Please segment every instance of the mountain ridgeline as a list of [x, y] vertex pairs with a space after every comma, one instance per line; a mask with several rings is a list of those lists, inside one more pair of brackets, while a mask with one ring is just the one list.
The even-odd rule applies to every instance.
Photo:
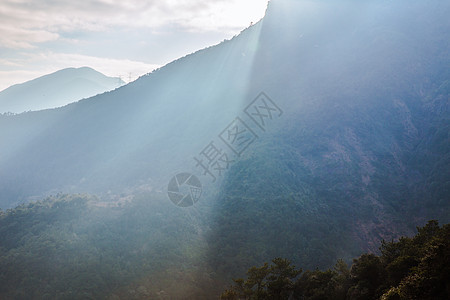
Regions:
[[87, 98], [104, 92], [112, 90], [126, 83], [119, 78], [108, 77], [99, 72], [87, 67], [79, 68], [68, 68], [19, 84], [14, 85], [0, 92], [0, 113], [19, 113], [27, 111], [33, 111], [46, 109], [60, 107], [79, 100], [83, 98]]
[[[444, 224], [450, 222], [450, 123], [449, 104], [450, 82], [449, 19], [450, 3], [440, 0], [427, 3], [416, 1], [326, 1], [272, 0], [263, 19], [232, 39], [177, 60], [121, 88], [57, 109], [0, 117], [0, 207], [6, 209], [55, 193], [89, 193], [99, 195], [88, 201], [108, 222], [94, 221], [97, 216], [90, 211], [89, 221], [70, 218], [73, 229], [63, 228], [69, 235], [57, 235], [69, 244], [78, 242], [71, 234], [90, 240], [89, 227], [99, 236], [104, 231], [107, 236], [119, 232], [129, 240], [141, 223], [149, 237], [129, 248], [121, 241], [124, 250], [110, 255], [153, 255], [154, 261], [144, 261], [149, 270], [164, 272], [166, 279], [151, 283], [145, 272], [129, 277], [124, 284], [144, 286], [180, 299], [188, 289], [190, 296], [209, 298], [224, 289], [231, 277], [241, 276], [250, 267], [283, 256], [305, 269], [328, 268], [341, 258], [347, 261], [365, 251], [376, 252], [380, 241], [413, 234], [416, 225], [424, 225], [428, 219], [438, 219]], [[165, 193], [171, 177], [180, 172], [194, 173], [204, 185], [203, 195], [193, 207], [181, 208], [172, 204]], [[232, 160], [214, 181], [193, 158], [200, 157], [212, 140]], [[238, 155], [229, 149], [221, 137], [233, 122], [245, 122], [254, 134], [252, 142]], [[272, 108], [261, 106], [259, 116], [245, 113], [258, 95], [263, 95]], [[114, 265], [115, 273], [132, 266]], [[114, 287], [105, 283], [102, 289], [113, 291]], [[94, 242], [90, 252], [102, 248]], [[158, 221], [171, 223], [160, 228]], [[177, 251], [167, 251], [167, 247], [176, 247]], [[148, 212], [148, 221], [142, 214]]]

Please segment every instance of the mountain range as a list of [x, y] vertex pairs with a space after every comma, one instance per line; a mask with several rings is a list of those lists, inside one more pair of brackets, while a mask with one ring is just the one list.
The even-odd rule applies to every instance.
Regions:
[[[100, 198], [88, 201], [97, 210], [77, 214], [77, 219], [86, 216], [77, 228], [92, 226], [112, 239], [117, 231], [138, 246], [116, 255], [145, 255], [146, 266], [151, 252], [166, 281], [148, 281], [149, 288], [168, 291], [175, 298], [189, 290], [190, 297], [210, 298], [215, 287], [224, 287], [223, 278], [240, 275], [250, 267], [280, 256], [306, 268], [328, 268], [340, 257], [347, 261], [365, 251], [377, 252], [379, 242], [413, 234], [416, 226], [432, 218], [448, 224], [450, 217], [450, 109], [449, 1], [419, 2], [403, 1], [320, 1], [272, 0], [263, 19], [230, 40], [184, 57], [115, 90], [56, 109], [0, 117], [0, 207], [9, 208], [57, 193], [91, 193]], [[175, 186], [169, 182], [189, 182], [194, 205], [173, 205], [166, 192]], [[144, 230], [149, 238], [141, 243], [134, 239], [133, 230]], [[197, 195], [199, 185], [189, 175], [194, 175], [201, 183], [201, 197]], [[162, 262], [179, 261], [180, 265], [168, 267]], [[109, 213], [98, 213], [102, 206]]]
[[126, 83], [119, 78], [108, 77], [97, 71], [88, 67], [82, 67], [80, 68], [68, 68], [19, 84], [14, 85], [0, 92], [0, 113], [10, 112], [13, 113], [19, 113], [27, 111], [35, 111], [63, 106], [81, 99], [91, 97], [104, 92], [112, 90]]

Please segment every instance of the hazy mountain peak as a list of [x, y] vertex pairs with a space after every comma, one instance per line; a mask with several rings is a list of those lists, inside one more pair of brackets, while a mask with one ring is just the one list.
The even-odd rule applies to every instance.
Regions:
[[8, 112], [19, 113], [26, 111], [32, 111], [58, 107], [114, 89], [124, 84], [120, 78], [108, 77], [101, 73], [89, 67], [82, 67], [78, 68], [66, 68], [44, 76], [19, 84], [14, 85], [0, 92], [0, 113]]

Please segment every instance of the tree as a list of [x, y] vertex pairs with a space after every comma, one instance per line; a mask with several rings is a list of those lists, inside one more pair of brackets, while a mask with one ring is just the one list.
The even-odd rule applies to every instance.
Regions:
[[295, 282], [293, 280], [303, 272], [294, 268], [288, 259], [275, 258], [270, 266], [266, 263], [260, 268], [253, 267], [248, 270], [248, 280], [240, 279], [234, 280], [235, 285], [223, 293], [221, 299], [281, 299], [322, 300], [368, 300], [372, 299], [391, 300], [439, 300], [450, 299], [450, 223], [440, 228], [436, 220], [431, 220], [423, 227], [417, 227], [418, 233], [413, 237], [401, 237], [398, 242], [393, 241], [389, 242], [381, 241], [381, 257], [374, 254], [364, 254], [354, 260], [350, 270], [343, 260], [338, 260], [334, 268], [323, 271], [317, 270], [304, 272]]
[[295, 266], [291, 266], [291, 262], [289, 260], [281, 258], [276, 258], [272, 260], [273, 264], [270, 268], [269, 273], [267, 285], [267, 291], [270, 299], [288, 299], [294, 288], [294, 284], [293, 279], [297, 277], [303, 270], [296, 270]]
[[381, 261], [379, 257], [373, 254], [363, 254], [357, 259], [355, 259], [350, 271], [351, 279], [354, 283], [353, 287], [349, 291], [349, 299], [377, 299], [379, 295], [378, 290], [381, 285], [383, 281], [384, 275], [384, 270]]
[[276, 258], [272, 260], [272, 265], [265, 263], [260, 267], [251, 267], [247, 272], [247, 279], [237, 278], [239, 279], [233, 279], [234, 285], [222, 293], [220, 298], [229, 300], [240, 299], [288, 299], [293, 292], [294, 286], [294, 280], [302, 271], [295, 268], [288, 259]]

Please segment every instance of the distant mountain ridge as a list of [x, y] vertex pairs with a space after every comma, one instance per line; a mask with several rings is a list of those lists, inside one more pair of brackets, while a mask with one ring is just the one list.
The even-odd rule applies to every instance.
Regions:
[[0, 113], [10, 112], [15, 113], [20, 113], [26, 111], [33, 111], [64, 106], [64, 105], [108, 91], [112, 90], [126, 83], [119, 78], [109, 77], [89, 67], [81, 67], [79, 68], [66, 68], [44, 76], [19, 84], [14, 85], [0, 92]]
[[[173, 220], [177, 214], [194, 213], [194, 234], [206, 240], [206, 261], [215, 274], [234, 274], [277, 256], [289, 257], [297, 264], [308, 268], [329, 267], [338, 258], [350, 259], [363, 251], [376, 251], [379, 241], [413, 233], [416, 225], [430, 219], [438, 219], [448, 224], [450, 213], [450, 186], [449, 41], [450, 25], [448, 1], [436, 1], [431, 4], [418, 1], [318, 1], [272, 0], [264, 19], [230, 40], [187, 56], [118, 89], [57, 109], [0, 117], [0, 207], [4, 209], [50, 194], [82, 192], [119, 195], [124, 191], [140, 193], [142, 186], [154, 194], [143, 197], [151, 210], [158, 206], [165, 206], [164, 219]], [[210, 179], [194, 162], [212, 141], [225, 151], [226, 147], [218, 135], [237, 117], [242, 117], [247, 106], [260, 92], [265, 92], [283, 111], [283, 115], [263, 131], [254, 127], [259, 138], [239, 157], [229, 152], [229, 158], [236, 161], [222, 174], [223, 184], [216, 183], [211, 191], [205, 188]], [[193, 208], [181, 209], [172, 205], [166, 194], [168, 181], [179, 172], [190, 172], [198, 176], [204, 185], [204, 196]]]

